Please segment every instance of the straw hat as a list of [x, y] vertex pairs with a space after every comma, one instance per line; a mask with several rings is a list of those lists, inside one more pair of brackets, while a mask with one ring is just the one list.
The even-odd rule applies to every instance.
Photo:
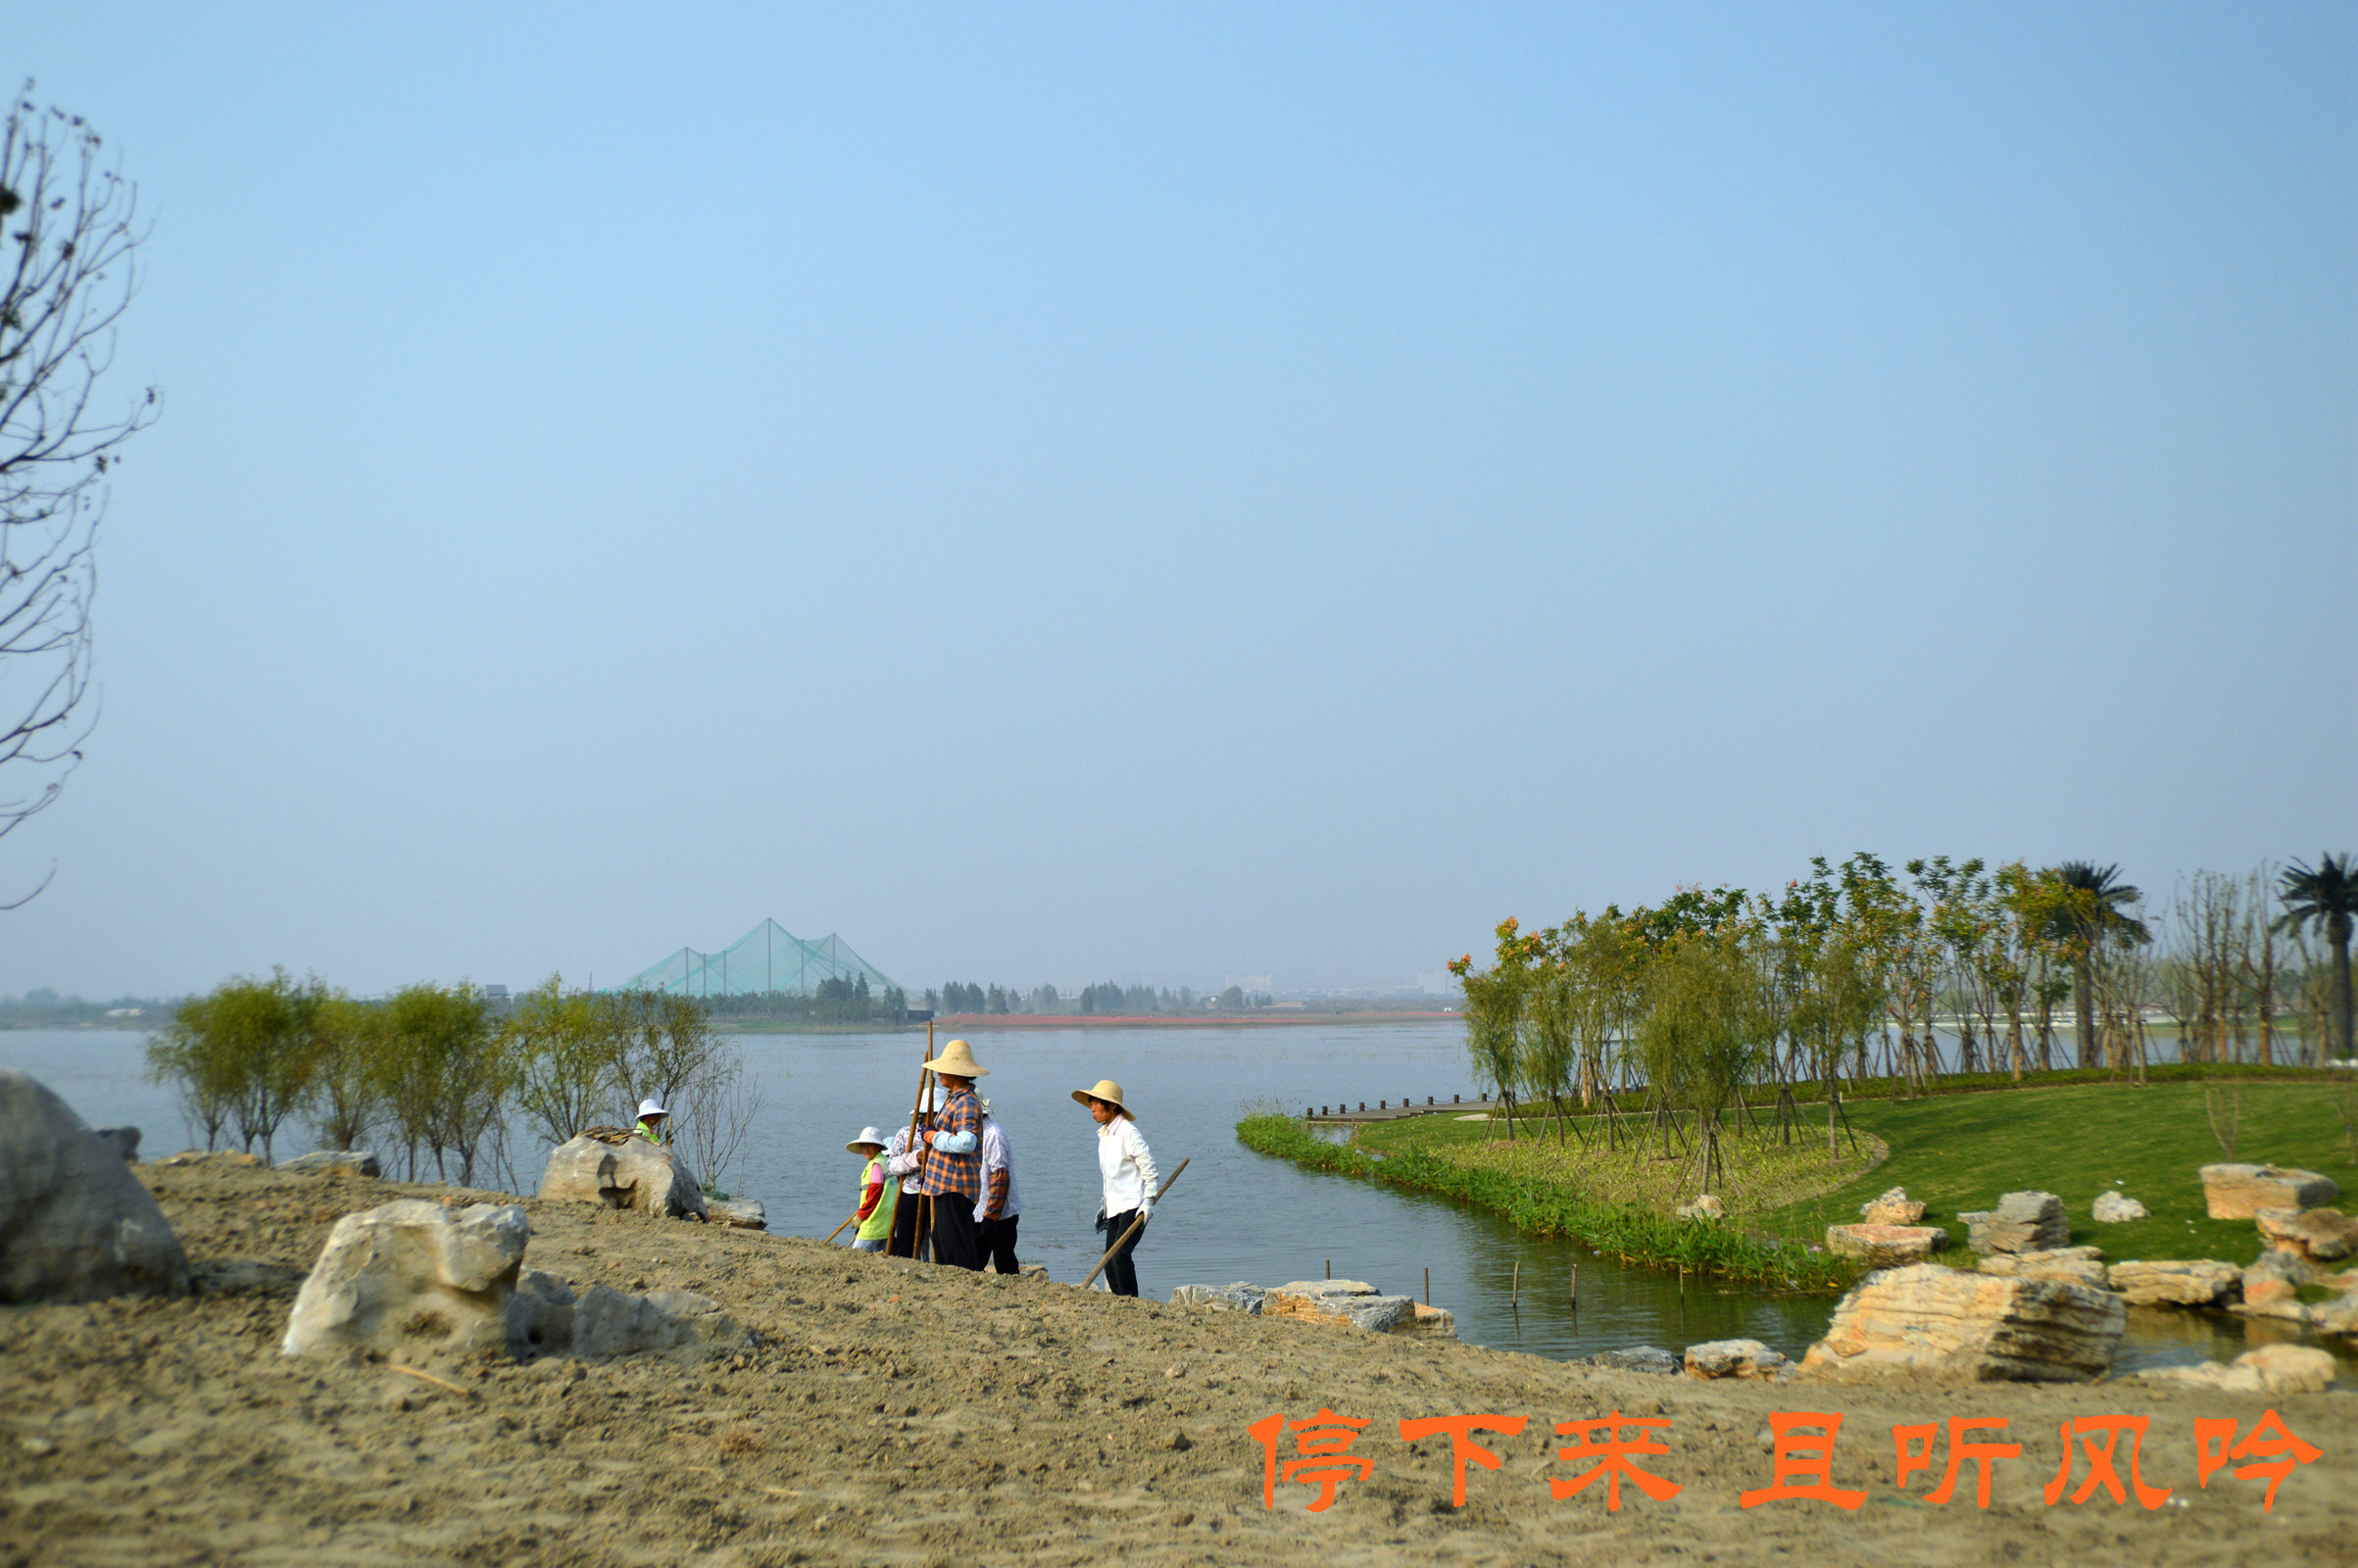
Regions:
[[1119, 1084], [1111, 1080], [1101, 1080], [1092, 1089], [1073, 1091], [1071, 1097], [1076, 1102], [1086, 1105], [1091, 1100], [1103, 1101], [1114, 1104], [1122, 1116], [1134, 1120], [1134, 1115], [1124, 1102], [1123, 1090]]
[[887, 1147], [887, 1140], [877, 1127], [868, 1124], [862, 1128], [860, 1136], [846, 1145], [848, 1152], [859, 1152], [867, 1148], [872, 1148], [880, 1151]]
[[940, 1057], [924, 1062], [923, 1067], [938, 1074], [972, 1079], [987, 1075], [987, 1070], [975, 1063], [969, 1044], [961, 1038], [949, 1041]]

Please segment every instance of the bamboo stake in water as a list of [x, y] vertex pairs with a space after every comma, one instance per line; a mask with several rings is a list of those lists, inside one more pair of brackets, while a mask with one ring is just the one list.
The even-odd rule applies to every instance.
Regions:
[[1578, 1289], [1578, 1264], [1573, 1264], [1571, 1270], [1571, 1298], [1574, 1309], [1577, 1310]]
[[1424, 1294], [1423, 1298], [1426, 1305], [1430, 1306], [1430, 1270], [1428, 1265], [1424, 1270]]
[[1520, 1264], [1518, 1259], [1514, 1265], [1513, 1279], [1510, 1291], [1510, 1305], [1519, 1306], [1519, 1280]]

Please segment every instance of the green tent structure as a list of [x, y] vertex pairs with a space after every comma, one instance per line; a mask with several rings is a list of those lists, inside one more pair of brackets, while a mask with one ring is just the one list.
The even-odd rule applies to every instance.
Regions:
[[824, 981], [836, 978], [853, 984], [864, 976], [871, 994], [879, 996], [897, 984], [832, 934], [813, 942], [799, 938], [766, 918], [741, 938], [714, 954], [684, 947], [630, 978], [623, 987], [703, 997], [782, 994], [813, 996]]

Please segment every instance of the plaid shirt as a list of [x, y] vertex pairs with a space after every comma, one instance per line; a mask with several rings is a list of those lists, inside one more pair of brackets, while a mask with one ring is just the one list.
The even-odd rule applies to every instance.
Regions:
[[954, 1194], [979, 1200], [982, 1193], [980, 1142], [981, 1113], [978, 1099], [970, 1088], [950, 1092], [932, 1127], [937, 1135], [973, 1134], [976, 1148], [962, 1154], [929, 1148], [924, 1157], [918, 1191], [927, 1196]]

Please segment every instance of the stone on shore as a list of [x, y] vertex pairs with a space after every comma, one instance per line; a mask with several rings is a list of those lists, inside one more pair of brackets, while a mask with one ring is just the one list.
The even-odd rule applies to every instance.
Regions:
[[0, 1301], [85, 1301], [125, 1295], [184, 1295], [190, 1274], [185, 1253], [155, 1200], [127, 1166], [120, 1143], [99, 1139], [54, 1092], [23, 1072], [0, 1068]]
[[2323, 1392], [2332, 1386], [2337, 1372], [2332, 1353], [2312, 1347], [2274, 1344], [2243, 1353], [2231, 1363], [2206, 1362], [2194, 1365], [2149, 1369], [2131, 1375], [2142, 1381], [2183, 1385], [2205, 1390], [2275, 1395]]
[[1994, 1253], [1981, 1258], [1978, 1267], [1983, 1272], [2000, 1276], [2062, 1281], [2104, 1290], [2108, 1282], [2099, 1248], [2092, 1246], [2080, 1246], [2048, 1250], [2020, 1253]]
[[2108, 1371], [2126, 1324], [2126, 1308], [2118, 1298], [2084, 1286], [2054, 1281], [1991, 1276], [1922, 1264], [1871, 1274], [1841, 1300], [1825, 1338], [1808, 1348], [1798, 1374], [1801, 1381], [1851, 1382], [1919, 1378], [1964, 1381], [2088, 1381]]
[[1793, 1365], [1785, 1355], [1756, 1340], [1737, 1339], [1702, 1343], [1686, 1348], [1682, 1367], [1687, 1376], [1699, 1379], [1741, 1378], [1774, 1382], [1790, 1380], [1793, 1374]]
[[1925, 1210], [1925, 1203], [1909, 1199], [1904, 1187], [1895, 1187], [1886, 1191], [1875, 1199], [1861, 1205], [1862, 1220], [1869, 1225], [1884, 1226], [1915, 1226], [1921, 1223]]
[[2339, 1185], [2320, 1173], [2269, 1164], [2226, 1163], [2200, 1166], [2209, 1217], [2216, 1219], [2254, 1219], [2262, 1208], [2307, 1209], [2332, 1203], [2339, 1195]]
[[2358, 1253], [2358, 1216], [2346, 1216], [2334, 1208], [2298, 1209], [2276, 1207], [2259, 1209], [2254, 1217], [2259, 1232], [2273, 1250], [2288, 1252], [2309, 1261], [2331, 1261]]
[[2059, 1250], [2069, 1245], [2068, 1223], [2060, 1198], [2051, 1193], [2032, 1191], [2004, 1193], [1994, 1210], [1957, 1215], [1969, 1226], [1969, 1246], [1976, 1253], [2017, 1253]]
[[1866, 1223], [1829, 1226], [1826, 1238], [1827, 1249], [1835, 1254], [1862, 1259], [1872, 1268], [1899, 1267], [1921, 1262], [1932, 1252], [1947, 1246], [1947, 1231], [1938, 1227], [1891, 1223]]
[[94, 1136], [114, 1147], [126, 1162], [135, 1162], [142, 1134], [140, 1128], [132, 1126], [93, 1129]]
[[184, 1166], [213, 1163], [249, 1168], [267, 1168], [270, 1162], [260, 1155], [249, 1152], [224, 1150], [189, 1150], [162, 1158], [158, 1163], [171, 1166]]
[[2109, 1190], [2097, 1196], [2092, 1204], [2092, 1218], [2099, 1223], [2122, 1223], [2149, 1218], [2149, 1212], [2141, 1202], [2121, 1193]]
[[1684, 1371], [1685, 1365], [1682, 1355], [1657, 1347], [1641, 1346], [1604, 1351], [1589, 1357], [1591, 1364], [1615, 1370], [1664, 1375], [1678, 1375]]
[[639, 1297], [597, 1284], [572, 1302], [572, 1350], [577, 1356], [600, 1358], [644, 1352], [682, 1351], [701, 1356], [734, 1349], [745, 1343], [745, 1333], [710, 1298], [673, 1289]]
[[2132, 1304], [2207, 1306], [2238, 1294], [2242, 1271], [2237, 1266], [2218, 1260], [2130, 1260], [2112, 1265], [2107, 1271], [2108, 1283]]
[[2337, 1296], [2331, 1300], [2314, 1304], [2307, 1309], [2306, 1319], [2318, 1332], [2344, 1337], [2358, 1338], [2358, 1294], [2345, 1294]]
[[374, 1152], [363, 1151], [314, 1151], [280, 1163], [276, 1168], [293, 1173], [340, 1174], [368, 1178], [381, 1177], [381, 1162]]
[[1704, 1194], [1699, 1196], [1693, 1202], [1679, 1206], [1676, 1210], [1677, 1217], [1682, 1219], [1718, 1221], [1724, 1218], [1724, 1206], [1716, 1195]]
[[2242, 1298], [2246, 1306], [2257, 1307], [2293, 1299], [2299, 1288], [2313, 1282], [2317, 1271], [2299, 1254], [2269, 1249], [2241, 1271]]
[[1185, 1285], [1175, 1289], [1170, 1298], [1173, 1304], [1187, 1305], [1209, 1310], [1242, 1312], [1251, 1315], [1262, 1315], [1268, 1292], [1249, 1282], [1236, 1282], [1224, 1288], [1202, 1285]]
[[720, 1200], [707, 1197], [705, 1200], [709, 1221], [728, 1227], [766, 1232], [765, 1206], [759, 1201], [746, 1200]]
[[1264, 1303], [1264, 1315], [1296, 1319], [1330, 1326], [1349, 1326], [1372, 1332], [1389, 1332], [1415, 1319], [1415, 1304], [1409, 1297], [1376, 1294], [1374, 1287], [1358, 1281], [1303, 1281], [1281, 1286], [1267, 1294]]
[[520, 1205], [478, 1203], [456, 1209], [421, 1200], [401, 1200], [339, 1220], [296, 1298], [280, 1348], [287, 1356], [345, 1347], [389, 1350], [424, 1340], [430, 1347], [465, 1351], [507, 1345], [506, 1314], [519, 1272], [530, 1226]]
[[611, 1208], [636, 1210], [660, 1217], [707, 1217], [707, 1205], [700, 1183], [682, 1165], [671, 1149], [612, 1129], [591, 1129], [553, 1151], [538, 1195], [541, 1200], [599, 1203]]

